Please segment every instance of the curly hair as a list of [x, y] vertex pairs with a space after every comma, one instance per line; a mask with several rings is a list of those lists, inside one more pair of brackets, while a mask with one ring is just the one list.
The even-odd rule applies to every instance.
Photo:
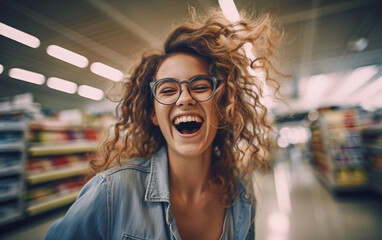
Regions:
[[[124, 82], [124, 95], [117, 108], [118, 120], [114, 127], [114, 133], [103, 143], [103, 158], [99, 160], [91, 160], [90, 165], [95, 172], [99, 172], [121, 163], [126, 160], [136, 157], [150, 157], [162, 147], [166, 142], [159, 128], [151, 122], [150, 115], [153, 109], [154, 100], [151, 94], [149, 83], [155, 79], [156, 72], [161, 64], [171, 53], [186, 53], [198, 56], [209, 64], [209, 72], [221, 81], [214, 97], [214, 108], [220, 119], [218, 130], [213, 142], [213, 153], [211, 171], [212, 182], [217, 185], [221, 196], [221, 202], [225, 205], [231, 205], [237, 194], [237, 181], [250, 181], [250, 177], [255, 168], [266, 169], [271, 158], [271, 151], [274, 144], [270, 135], [272, 129], [271, 124], [267, 116], [268, 108], [260, 101], [264, 94], [264, 84], [273, 86], [275, 96], [278, 91], [279, 83], [271, 76], [277, 76], [278, 72], [271, 63], [274, 58], [278, 44], [282, 36], [282, 31], [275, 27], [270, 16], [266, 15], [255, 19], [244, 15], [239, 22], [231, 23], [217, 10], [212, 10], [203, 16], [192, 11], [190, 21], [175, 28], [168, 37], [164, 45], [164, 51], [159, 51], [143, 54], [140, 61], [131, 72], [131, 77]], [[258, 56], [254, 59], [250, 59], [243, 50], [244, 45], [250, 43], [253, 47], [252, 51]], [[252, 73], [255, 71], [263, 73], [263, 77]]]

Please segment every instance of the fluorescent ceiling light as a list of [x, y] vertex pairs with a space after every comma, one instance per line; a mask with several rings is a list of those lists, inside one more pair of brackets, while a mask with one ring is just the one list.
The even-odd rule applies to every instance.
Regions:
[[103, 91], [97, 88], [92, 87], [87, 85], [82, 85], [78, 87], [78, 93], [80, 96], [94, 100], [100, 100], [102, 99], [104, 95]]
[[76, 92], [77, 88], [77, 84], [74, 83], [70, 81], [54, 77], [50, 77], [52, 78], [48, 78], [47, 82], [47, 86], [53, 89], [61, 91], [66, 93], [73, 94]]
[[18, 68], [13, 68], [9, 70], [9, 76], [13, 78], [35, 84], [40, 85], [42, 85], [45, 81], [45, 76], [41, 74], [26, 70]]
[[51, 56], [71, 64], [81, 68], [83, 68], [87, 67], [89, 62], [87, 58], [81, 55], [61, 47], [56, 45], [51, 45], [47, 47], [47, 53]]
[[104, 77], [113, 81], [119, 81], [123, 79], [123, 73], [120, 71], [114, 68], [99, 62], [94, 62], [96, 63], [91, 64], [90, 69], [92, 72], [100, 76]]
[[4, 69], [3, 65], [0, 64], [0, 75], [2, 73]]
[[320, 74], [321, 75], [316, 75], [312, 76], [309, 78], [307, 88], [303, 97], [304, 100], [303, 100], [305, 104], [308, 104], [314, 108], [320, 105], [320, 99], [321, 101], [323, 95], [326, 91], [328, 87], [329, 81], [328, 77], [326, 75]]
[[368, 111], [375, 111], [381, 108], [382, 108], [382, 92], [378, 94], [377, 94], [372, 97], [366, 99], [361, 102], [361, 104], [362, 108]]
[[338, 100], [342, 100], [342, 99], [347, 97], [362, 86], [363, 85], [372, 77], [378, 72], [377, 66], [373, 65], [371, 66], [361, 67], [356, 69], [345, 79], [343, 84], [340, 86], [339, 90], [333, 93], [333, 97]]
[[218, 1], [221, 9], [224, 15], [229, 21], [234, 22], [240, 21], [240, 16], [233, 0], [220, 0]]
[[355, 98], [360, 101], [364, 100], [373, 96], [377, 94], [382, 91], [382, 76], [375, 80], [366, 86], [357, 94]]
[[0, 34], [6, 37], [23, 44], [33, 48], [38, 48], [40, 45], [40, 40], [36, 37], [24, 32], [0, 22]]

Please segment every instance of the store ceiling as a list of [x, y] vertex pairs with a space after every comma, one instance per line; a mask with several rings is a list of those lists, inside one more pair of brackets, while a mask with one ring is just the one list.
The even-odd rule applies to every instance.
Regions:
[[[112, 82], [91, 72], [89, 67], [79, 68], [51, 57], [46, 52], [47, 46], [55, 44], [87, 57], [90, 63], [101, 62], [117, 69], [124, 71], [134, 63], [143, 49], [159, 47], [172, 26], [186, 18], [188, 14], [188, 4], [201, 11], [211, 6], [218, 6], [217, 0], [191, 0], [187, 1], [171, 0], [148, 0], [143, 1], [111, 0], [107, 1], [97, 0], [65, 0], [60, 1], [40, 0], [0, 0], [0, 22], [21, 30], [37, 37], [41, 40], [41, 45], [36, 49], [26, 46], [0, 35], [0, 63], [5, 67], [0, 77], [0, 98], [27, 92], [33, 93], [35, 100], [45, 107], [54, 109], [87, 108], [101, 103], [86, 99], [79, 96], [59, 92], [44, 85], [35, 85], [10, 78], [7, 71], [12, 68], [21, 68], [40, 73], [47, 77], [57, 77], [73, 81], [79, 85], [84, 84], [106, 90]], [[239, 10], [245, 9], [250, 10], [256, 14], [268, 12], [278, 17], [279, 21], [285, 30], [286, 36], [282, 50], [282, 70], [294, 76], [284, 83], [283, 91], [291, 105], [288, 110], [300, 111], [316, 107], [315, 105], [301, 107], [301, 98], [304, 94], [304, 82], [310, 75], [333, 73], [344, 73], [348, 70], [367, 65], [380, 65], [382, 61], [382, 1], [372, 0], [235, 0], [236, 5]], [[325, 94], [331, 94], [340, 86], [342, 77], [334, 79]], [[367, 40], [367, 47], [361, 51], [355, 50], [354, 43], [363, 38]], [[286, 111], [278, 107], [275, 111]]]

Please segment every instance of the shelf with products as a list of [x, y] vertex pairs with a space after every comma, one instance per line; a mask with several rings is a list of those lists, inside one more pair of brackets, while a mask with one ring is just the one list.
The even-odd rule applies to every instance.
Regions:
[[78, 191], [83, 187], [83, 177], [88, 167], [88, 160], [97, 150], [99, 146], [100, 132], [100, 127], [96, 125], [75, 123], [77, 124], [71, 124], [53, 119], [44, 119], [43, 121], [33, 122], [29, 122], [29, 130], [28, 143], [29, 141], [26, 181], [27, 191], [26, 206], [27, 204], [26, 213], [30, 216], [35, 215], [65, 205], [72, 203], [76, 198]]
[[26, 154], [27, 116], [26, 111], [18, 111], [0, 112], [0, 226], [8, 224], [24, 217], [24, 209], [25, 209], [23, 196], [25, 189], [25, 170]]
[[45, 182], [31, 186], [27, 193], [26, 199], [27, 205], [26, 211], [29, 216], [35, 215], [59, 207], [72, 203], [76, 198], [78, 194], [84, 183], [82, 177], [78, 176], [79, 177], [74, 177], [62, 179], [57, 181]]
[[371, 188], [378, 193], [382, 195], [382, 110], [373, 113], [361, 132], [362, 138], [362, 143], [364, 148], [364, 152], [363, 152], [368, 164], [367, 163], [368, 176], [369, 174]]
[[79, 141], [73, 142], [75, 141], [71, 142], [55, 143], [43, 144], [35, 145], [31, 145], [28, 150], [29, 156], [42, 156], [51, 155], [72, 154], [86, 152], [88, 152], [96, 150], [98, 145], [98, 142]]
[[366, 163], [363, 154], [363, 146], [361, 140], [361, 128], [358, 123], [358, 113], [357, 109], [328, 109], [320, 111], [320, 116], [318, 120], [312, 123], [311, 128], [311, 146], [313, 163], [316, 170], [316, 174], [323, 183], [332, 191], [355, 191], [366, 190], [369, 186], [368, 175], [366, 169]]

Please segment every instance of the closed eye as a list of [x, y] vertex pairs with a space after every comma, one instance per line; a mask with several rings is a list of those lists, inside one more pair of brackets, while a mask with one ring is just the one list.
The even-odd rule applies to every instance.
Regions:
[[208, 86], [206, 85], [197, 85], [199, 86], [194, 86], [192, 89], [192, 91], [200, 92], [204, 92], [212, 89]]
[[161, 89], [159, 93], [163, 95], [168, 95], [175, 94], [177, 93], [177, 89], [170, 89], [166, 88], [168, 89]]

